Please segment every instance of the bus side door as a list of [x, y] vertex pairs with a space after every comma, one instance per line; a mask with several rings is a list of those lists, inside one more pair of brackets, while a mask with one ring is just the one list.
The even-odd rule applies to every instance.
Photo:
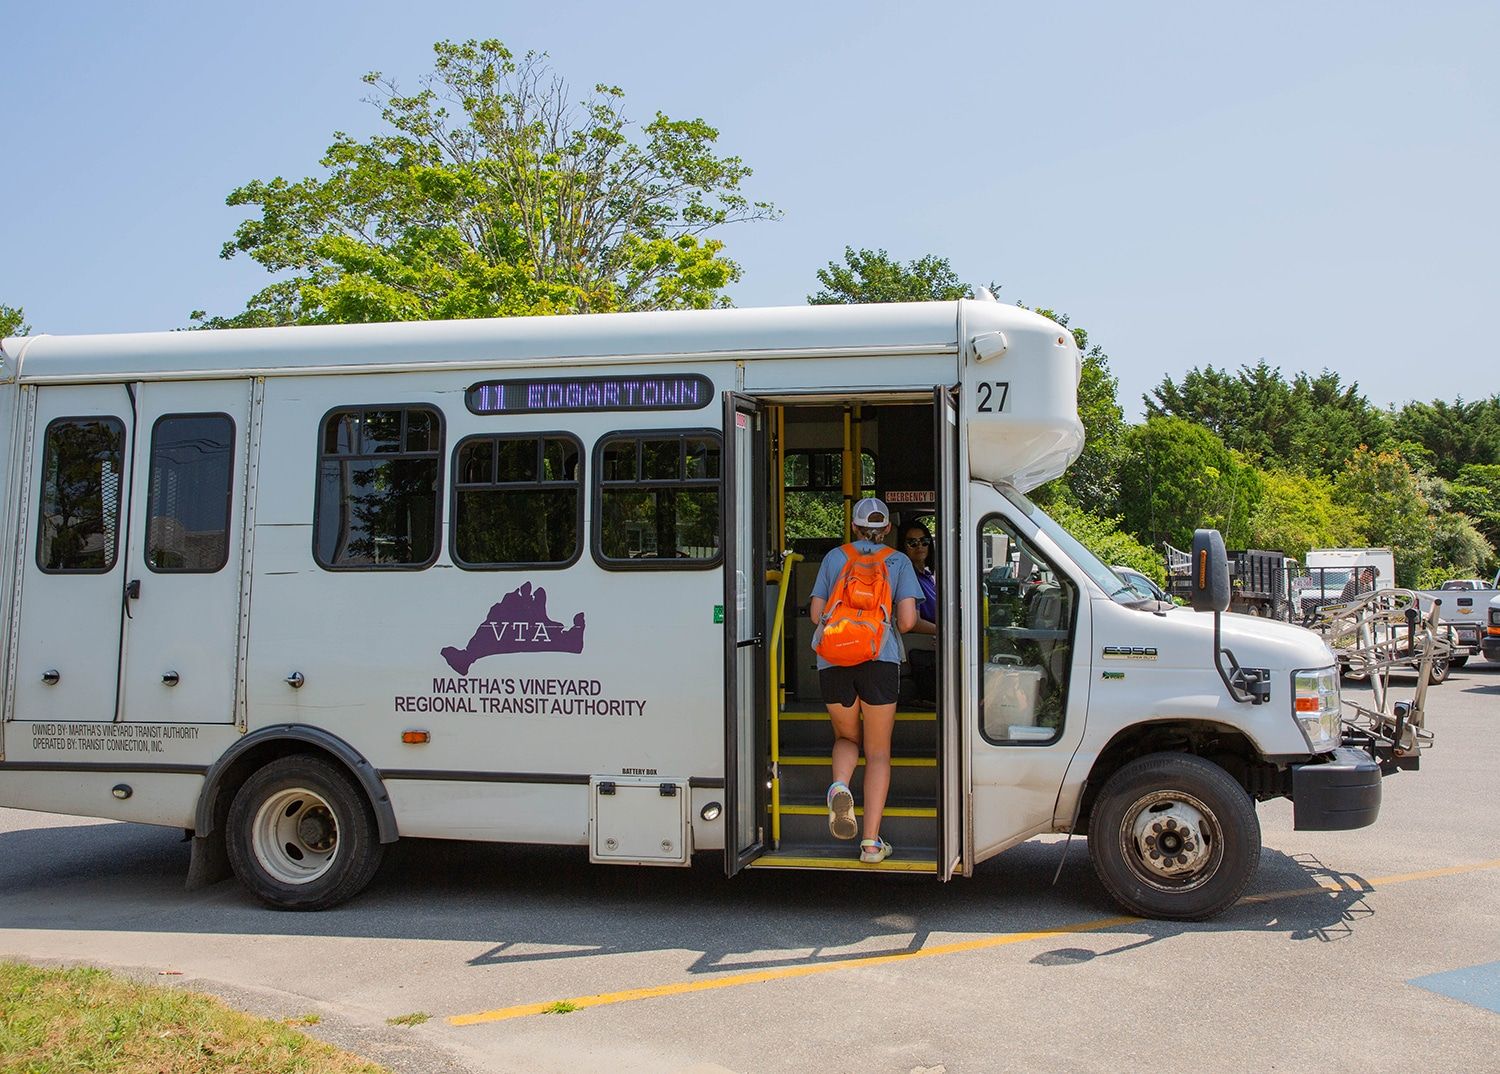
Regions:
[[125, 719], [165, 723], [230, 723], [235, 718], [251, 380], [145, 383], [138, 392], [136, 454], [126, 557], [128, 571], [121, 709]]
[[[57, 722], [109, 722], [115, 719], [126, 568], [122, 548], [133, 413], [126, 385], [41, 386], [31, 391], [20, 519], [22, 538], [18, 577], [20, 589], [9, 712], [15, 720]], [[75, 737], [80, 750], [104, 744], [103, 738]], [[80, 752], [79, 760], [99, 760]]]

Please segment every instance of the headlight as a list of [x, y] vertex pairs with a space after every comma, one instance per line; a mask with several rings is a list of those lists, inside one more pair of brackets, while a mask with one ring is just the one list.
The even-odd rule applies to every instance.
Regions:
[[1321, 669], [1295, 672], [1293, 676], [1293, 702], [1294, 714], [1313, 752], [1325, 752], [1341, 746], [1341, 704], [1337, 668], [1330, 667]]

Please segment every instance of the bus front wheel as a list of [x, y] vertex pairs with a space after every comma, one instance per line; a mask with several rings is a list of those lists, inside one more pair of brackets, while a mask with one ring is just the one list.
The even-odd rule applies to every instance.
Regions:
[[1261, 849], [1260, 829], [1253, 801], [1239, 783], [1219, 766], [1187, 753], [1158, 753], [1132, 760], [1109, 778], [1094, 805], [1090, 820], [1088, 847], [1097, 877], [1114, 900], [1129, 912], [1143, 917], [1173, 920], [1201, 920], [1215, 916], [1238, 900], [1258, 866]]
[[231, 867], [243, 885], [261, 902], [275, 909], [320, 910], [342, 903], [362, 891], [373, 878], [384, 855], [373, 814], [362, 793], [338, 766], [317, 756], [291, 755], [272, 761], [253, 774], [236, 793], [227, 818], [227, 846]]

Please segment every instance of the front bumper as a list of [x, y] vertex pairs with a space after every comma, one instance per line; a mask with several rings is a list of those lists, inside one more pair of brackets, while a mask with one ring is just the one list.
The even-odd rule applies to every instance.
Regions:
[[1294, 826], [1296, 830], [1327, 831], [1356, 829], [1372, 825], [1378, 817], [1382, 792], [1381, 787], [1382, 773], [1380, 765], [1361, 749], [1340, 748], [1327, 755], [1327, 761], [1292, 765], [1292, 799], [1294, 807]]
[[1483, 654], [1487, 659], [1500, 661], [1500, 636], [1486, 636], [1481, 643], [1481, 647]]

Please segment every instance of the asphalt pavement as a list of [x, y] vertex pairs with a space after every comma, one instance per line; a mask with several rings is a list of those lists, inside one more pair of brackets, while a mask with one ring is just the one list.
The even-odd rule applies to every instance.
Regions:
[[[1191, 926], [1122, 918], [1093, 876], [1083, 840], [1032, 840], [945, 886], [921, 878], [754, 871], [726, 881], [714, 859], [685, 870], [590, 866], [583, 851], [415, 841], [396, 845], [371, 888], [351, 905], [312, 915], [262, 910], [231, 881], [192, 895], [182, 890], [189, 850], [177, 831], [0, 809], [0, 955], [47, 963], [88, 963], [221, 995], [240, 1008], [279, 1018], [320, 1015], [310, 1032], [403, 1071], [838, 1072], [1301, 1070], [1316, 1066], [1381, 1071], [1500, 1069], [1500, 774], [1500, 665], [1478, 660], [1429, 693], [1428, 724], [1437, 737], [1420, 770], [1387, 779], [1380, 822], [1356, 833], [1293, 832], [1288, 802], [1261, 805], [1265, 852], [1247, 897], [1217, 920]], [[421, 1025], [390, 1025], [392, 1017], [430, 1015]]]

